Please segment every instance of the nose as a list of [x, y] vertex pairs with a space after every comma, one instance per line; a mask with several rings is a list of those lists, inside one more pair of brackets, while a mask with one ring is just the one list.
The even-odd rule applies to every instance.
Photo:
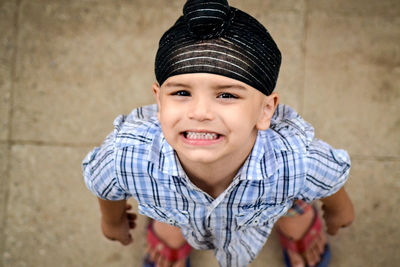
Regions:
[[201, 98], [200, 97], [196, 99], [191, 103], [187, 114], [189, 119], [197, 120], [200, 121], [211, 120], [214, 118], [213, 113], [211, 109], [211, 104], [207, 99]]

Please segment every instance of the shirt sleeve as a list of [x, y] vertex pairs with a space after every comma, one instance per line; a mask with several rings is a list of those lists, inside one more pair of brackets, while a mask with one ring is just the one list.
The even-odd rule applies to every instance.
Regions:
[[350, 167], [350, 158], [348, 154], [345, 150], [335, 149], [323, 141], [317, 139], [313, 139], [308, 148], [308, 152], [306, 160], [306, 177], [299, 198], [309, 202], [313, 200], [327, 197], [337, 192], [344, 184], [348, 178]]
[[113, 143], [114, 135], [112, 132], [105, 140], [103, 144], [99, 147], [94, 148], [85, 158], [82, 163], [84, 180], [86, 185], [91, 192], [101, 199], [112, 200], [120, 200], [129, 198], [131, 196], [121, 187], [116, 175], [114, 166], [115, 162], [114, 153], [114, 145]]

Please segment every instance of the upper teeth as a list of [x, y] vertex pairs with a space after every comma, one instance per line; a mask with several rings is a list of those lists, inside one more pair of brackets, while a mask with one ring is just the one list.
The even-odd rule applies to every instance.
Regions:
[[214, 133], [196, 132], [187, 132], [186, 137], [189, 139], [217, 139], [218, 135]]

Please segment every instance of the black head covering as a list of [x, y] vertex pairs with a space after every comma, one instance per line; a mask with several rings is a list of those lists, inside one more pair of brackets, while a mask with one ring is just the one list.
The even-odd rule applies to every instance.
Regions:
[[255, 88], [266, 95], [270, 95], [275, 87], [281, 62], [281, 53], [266, 28], [255, 19], [246, 13], [229, 5], [226, 0], [213, 0], [209, 1], [195, 0], [188, 0], [183, 9], [183, 14], [171, 28], [164, 34], [160, 40], [155, 62], [155, 72], [157, 81], [161, 86], [168, 77], [180, 74], [193, 73], [209, 73], [221, 75], [241, 81]]

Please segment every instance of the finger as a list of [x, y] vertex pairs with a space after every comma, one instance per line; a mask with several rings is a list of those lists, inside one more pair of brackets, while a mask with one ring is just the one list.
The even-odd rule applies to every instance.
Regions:
[[352, 221], [348, 223], [342, 225], [341, 228], [345, 228], [350, 226], [352, 223]]
[[127, 203], [125, 209], [126, 210], [130, 210], [132, 207], [133, 206]]
[[324, 212], [325, 214], [326, 209], [326, 205], [323, 204], [321, 207], [321, 208]]
[[137, 217], [138, 216], [134, 213], [126, 213], [128, 219], [131, 220], [135, 220]]
[[338, 231], [339, 227], [336, 227], [338, 226], [332, 224], [328, 224], [327, 227], [327, 233], [331, 235], [336, 235]]
[[119, 240], [121, 244], [125, 246], [131, 243], [132, 242], [132, 238], [131, 234], [128, 234], [126, 237], [120, 240]]
[[136, 227], [136, 223], [134, 222], [129, 222], [129, 227], [130, 229], [134, 229]]

